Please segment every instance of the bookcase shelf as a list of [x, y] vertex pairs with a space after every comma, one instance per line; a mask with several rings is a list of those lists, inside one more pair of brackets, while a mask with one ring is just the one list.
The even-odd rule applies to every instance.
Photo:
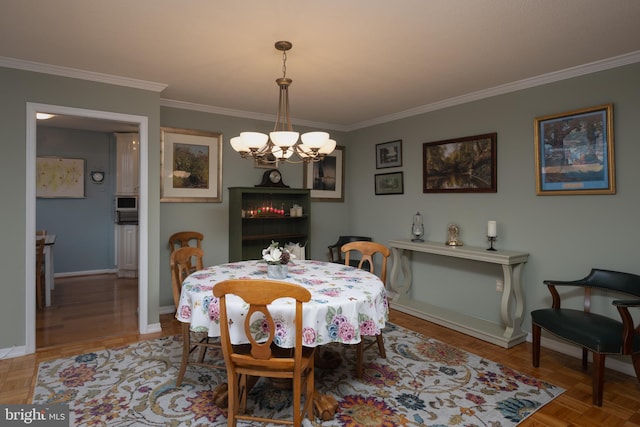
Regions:
[[[305, 189], [251, 187], [230, 187], [229, 192], [230, 199], [229, 206], [229, 262], [261, 258], [263, 249], [267, 247], [272, 241], [277, 241], [283, 246], [290, 242], [306, 245], [306, 257], [310, 257], [309, 248], [311, 215], [310, 206], [310, 191]], [[250, 212], [266, 206], [272, 209], [278, 209], [284, 212], [276, 214], [255, 214], [251, 216]], [[290, 208], [294, 205], [302, 206], [303, 216], [289, 216]]]

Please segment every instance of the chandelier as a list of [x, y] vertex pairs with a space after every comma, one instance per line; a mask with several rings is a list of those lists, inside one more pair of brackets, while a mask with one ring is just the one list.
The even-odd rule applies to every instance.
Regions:
[[[276, 163], [280, 161], [295, 163], [319, 161], [335, 149], [336, 141], [331, 139], [327, 132], [317, 131], [300, 134], [293, 131], [290, 114], [288, 92], [292, 79], [286, 77], [286, 52], [292, 48], [292, 43], [285, 41], [279, 41], [274, 44], [276, 49], [283, 52], [283, 76], [275, 80], [279, 88], [279, 104], [276, 122], [273, 131], [268, 134], [257, 132], [241, 132], [239, 136], [233, 138], [229, 141], [233, 149], [240, 154], [242, 158], [251, 159], [265, 163]], [[297, 158], [292, 158], [293, 154], [297, 154]]]

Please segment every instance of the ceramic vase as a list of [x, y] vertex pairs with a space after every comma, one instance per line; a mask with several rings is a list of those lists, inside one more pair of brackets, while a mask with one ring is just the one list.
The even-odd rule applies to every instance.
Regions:
[[285, 264], [274, 264], [276, 265], [269, 264], [267, 267], [267, 274], [268, 278], [276, 280], [281, 280], [286, 278], [288, 273], [288, 266]]

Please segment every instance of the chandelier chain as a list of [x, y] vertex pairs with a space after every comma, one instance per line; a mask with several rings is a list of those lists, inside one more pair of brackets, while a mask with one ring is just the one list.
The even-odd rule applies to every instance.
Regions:
[[[232, 147], [243, 158], [253, 159], [265, 164], [276, 164], [280, 161], [292, 163], [303, 163], [316, 162], [321, 160], [335, 149], [336, 141], [331, 139], [327, 132], [317, 131], [306, 132], [302, 136], [302, 142], [298, 143], [299, 133], [293, 131], [290, 112], [288, 90], [292, 80], [286, 77], [287, 52], [293, 45], [287, 41], [278, 41], [275, 45], [276, 49], [283, 52], [283, 60], [282, 67], [283, 77], [275, 80], [279, 88], [279, 96], [278, 109], [273, 131], [269, 135], [259, 132], [241, 132], [240, 136], [231, 138], [230, 143]], [[301, 159], [297, 161], [290, 158], [295, 153]]]
[[287, 50], [283, 51], [283, 63], [282, 68], [283, 74], [283, 78], [286, 78], [286, 64], [287, 56], [286, 51]]

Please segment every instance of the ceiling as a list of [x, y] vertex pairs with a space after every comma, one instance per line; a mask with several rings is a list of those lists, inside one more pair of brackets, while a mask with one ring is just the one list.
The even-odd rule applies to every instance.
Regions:
[[295, 123], [341, 130], [349, 130], [411, 114], [458, 99], [490, 94], [501, 88], [517, 88], [524, 82], [534, 82], [591, 64], [615, 58], [630, 62], [640, 62], [640, 0], [347, 0], [303, 1], [295, 0], [185, 1], [131, 0], [90, 1], [82, 0], [0, 0], [0, 65], [17, 63], [21, 66], [47, 64], [54, 73], [71, 70], [91, 73], [88, 78], [106, 75], [158, 84], [163, 104], [273, 120], [277, 107], [278, 88], [274, 80], [283, 75], [282, 54], [273, 47], [277, 40], [290, 40], [294, 48], [287, 53], [286, 75], [294, 80], [290, 90], [291, 114]]

